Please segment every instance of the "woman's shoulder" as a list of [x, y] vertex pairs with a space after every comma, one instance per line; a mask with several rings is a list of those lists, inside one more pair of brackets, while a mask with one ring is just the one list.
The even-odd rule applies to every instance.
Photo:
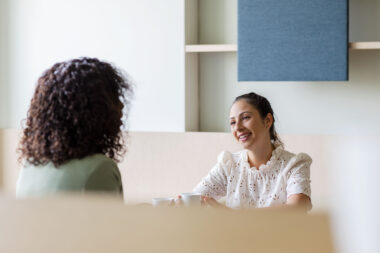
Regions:
[[303, 152], [295, 154], [286, 150], [283, 150], [281, 154], [281, 160], [286, 163], [287, 166], [291, 166], [303, 164], [309, 164], [309, 166], [312, 162], [312, 159], [308, 154]]
[[91, 162], [91, 168], [92, 168], [91, 172], [88, 176], [85, 187], [88, 190], [107, 190], [111, 191], [122, 192], [121, 174], [116, 163], [110, 158], [102, 154], [96, 154], [85, 158], [86, 160]]
[[232, 152], [225, 150], [219, 154], [217, 159], [218, 163], [222, 164], [233, 163], [238, 163], [243, 157], [244, 159], [245, 151], [246, 150], [242, 150], [237, 152]]
[[66, 161], [62, 164], [57, 167], [56, 168], [52, 162], [48, 162], [44, 164], [38, 165], [34, 165], [30, 163], [26, 162], [24, 166], [24, 168], [38, 169], [47, 168], [63, 169], [80, 166], [80, 167], [85, 168], [95, 168], [104, 165], [113, 165], [117, 166], [115, 162], [110, 158], [103, 154], [94, 154], [92, 155], [86, 156], [82, 158], [77, 158]]
[[92, 168], [94, 171], [103, 170], [114, 171], [118, 173], [119, 173], [118, 167], [115, 161], [103, 154], [97, 154], [89, 156], [88, 156], [82, 159], [81, 158], [81, 162], [89, 165], [88, 167]]
[[84, 157], [82, 160], [87, 162], [91, 162], [97, 164], [105, 163], [116, 164], [114, 160], [113, 160], [107, 156], [99, 153], [100, 154], [95, 154]]

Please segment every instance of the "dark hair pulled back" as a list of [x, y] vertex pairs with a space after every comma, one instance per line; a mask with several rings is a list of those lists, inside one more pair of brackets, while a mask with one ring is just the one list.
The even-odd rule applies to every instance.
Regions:
[[234, 103], [241, 100], [244, 100], [257, 110], [262, 118], [263, 120], [268, 114], [268, 113], [272, 115], [273, 119], [273, 122], [269, 130], [271, 142], [279, 142], [282, 146], [283, 144], [278, 135], [276, 131], [274, 123], [275, 123], [274, 113], [270, 103], [266, 98], [253, 92], [245, 94], [244, 94], [239, 96], [235, 98]]

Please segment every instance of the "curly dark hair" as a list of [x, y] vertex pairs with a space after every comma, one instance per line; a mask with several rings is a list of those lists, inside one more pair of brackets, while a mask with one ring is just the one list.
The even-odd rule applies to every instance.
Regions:
[[51, 68], [44, 72], [38, 81], [27, 115], [26, 123], [20, 143], [20, 159], [25, 159], [26, 162], [37, 166], [52, 162], [56, 167], [72, 159], [79, 159], [93, 154], [102, 153], [117, 162], [126, 151], [121, 127], [124, 107], [124, 116], [127, 117], [130, 102], [133, 92], [132, 85], [121, 72], [110, 64], [94, 58], [80, 58], [54, 64]]

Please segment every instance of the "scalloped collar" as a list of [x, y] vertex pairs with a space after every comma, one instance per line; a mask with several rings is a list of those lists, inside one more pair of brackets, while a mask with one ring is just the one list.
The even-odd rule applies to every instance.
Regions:
[[254, 171], [258, 172], [265, 171], [273, 169], [277, 159], [279, 158], [282, 153], [282, 152], [284, 149], [283, 145], [282, 145], [277, 141], [273, 143], [273, 144], [275, 148], [274, 149], [272, 152], [271, 158], [264, 164], [260, 165], [261, 166], [257, 169], [256, 167], [250, 167], [249, 163], [248, 162], [248, 150], [243, 150], [243, 153], [242, 160], [246, 166], [248, 168]]

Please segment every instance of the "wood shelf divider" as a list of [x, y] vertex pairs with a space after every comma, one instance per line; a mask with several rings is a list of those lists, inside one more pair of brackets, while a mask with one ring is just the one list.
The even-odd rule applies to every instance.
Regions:
[[198, 45], [186, 45], [185, 50], [185, 51], [189, 53], [208, 52], [237, 52], [237, 45], [235, 44], [200, 44]]
[[[235, 44], [191, 44], [185, 46], [185, 52], [188, 53], [196, 53], [215, 52], [237, 52], [237, 45]], [[349, 43], [349, 49], [352, 50], [380, 50], [380, 41], [374, 41], [372, 42], [353, 42]]]
[[378, 41], [374, 41], [372, 42], [352, 42], [349, 44], [349, 48], [352, 50], [376, 50], [380, 49], [380, 42]]

